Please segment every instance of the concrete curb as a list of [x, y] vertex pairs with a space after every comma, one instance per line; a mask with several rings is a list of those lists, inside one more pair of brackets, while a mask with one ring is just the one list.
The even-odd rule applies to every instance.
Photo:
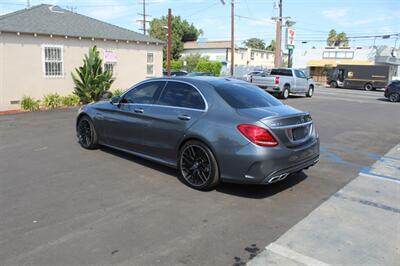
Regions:
[[348, 184], [274, 242], [267, 246], [265, 250], [246, 264], [250, 266], [267, 265], [382, 265], [400, 265], [400, 143], [380, 159], [367, 171], [361, 172], [358, 177]]

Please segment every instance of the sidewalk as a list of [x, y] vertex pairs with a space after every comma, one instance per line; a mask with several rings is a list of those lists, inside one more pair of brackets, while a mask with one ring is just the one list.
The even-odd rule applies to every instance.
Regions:
[[400, 265], [400, 143], [379, 160], [368, 170], [361, 172], [359, 176], [330, 198], [287, 232], [274, 242], [267, 246], [265, 250], [248, 263], [249, 266], [270, 265]]

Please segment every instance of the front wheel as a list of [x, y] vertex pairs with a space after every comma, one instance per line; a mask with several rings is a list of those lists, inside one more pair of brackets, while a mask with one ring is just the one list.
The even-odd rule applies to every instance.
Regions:
[[389, 100], [392, 102], [399, 102], [400, 100], [400, 94], [398, 93], [393, 93], [389, 95]]
[[207, 191], [212, 189], [216, 187], [220, 182], [219, 171], [218, 165], [215, 157], [210, 149], [206, 145], [201, 142], [197, 141], [189, 141], [184, 144], [179, 153], [178, 168], [180, 175], [181, 181], [190, 187], [199, 190]]
[[314, 87], [311, 85], [310, 85], [308, 90], [306, 94], [306, 97], [310, 97], [310, 99], [313, 95], [314, 91]]
[[97, 134], [93, 124], [91, 120], [88, 116], [84, 115], [79, 119], [77, 127], [77, 133], [78, 141], [81, 146], [86, 149], [95, 149], [99, 147]]
[[372, 91], [374, 89], [372, 85], [373, 84], [368, 83], [364, 85], [364, 89], [367, 91]]
[[333, 88], [338, 88], [338, 85], [336, 81], [332, 81], [331, 83], [330, 81], [330, 87]]

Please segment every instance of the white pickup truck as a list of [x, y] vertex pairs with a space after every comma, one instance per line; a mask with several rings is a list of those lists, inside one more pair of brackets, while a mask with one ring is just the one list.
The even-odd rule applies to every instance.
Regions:
[[250, 82], [279, 97], [279, 98], [286, 99], [289, 97], [289, 94], [304, 94], [308, 97], [313, 97], [315, 85], [312, 79], [307, 77], [303, 71], [291, 68], [273, 68], [269, 72], [265, 72], [252, 76]]

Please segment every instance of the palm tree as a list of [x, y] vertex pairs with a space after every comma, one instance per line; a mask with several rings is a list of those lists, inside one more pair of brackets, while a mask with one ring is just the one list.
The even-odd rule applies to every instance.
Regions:
[[78, 96], [83, 103], [87, 103], [100, 100], [107, 92], [108, 94], [112, 83], [113, 83], [112, 72], [110, 71], [103, 71], [102, 65], [103, 63], [101, 59], [97, 50], [96, 46], [89, 48], [89, 52], [87, 56], [86, 54], [83, 61], [83, 66], [75, 69], [77, 75], [71, 73], [73, 81], [75, 85], [73, 93]]

